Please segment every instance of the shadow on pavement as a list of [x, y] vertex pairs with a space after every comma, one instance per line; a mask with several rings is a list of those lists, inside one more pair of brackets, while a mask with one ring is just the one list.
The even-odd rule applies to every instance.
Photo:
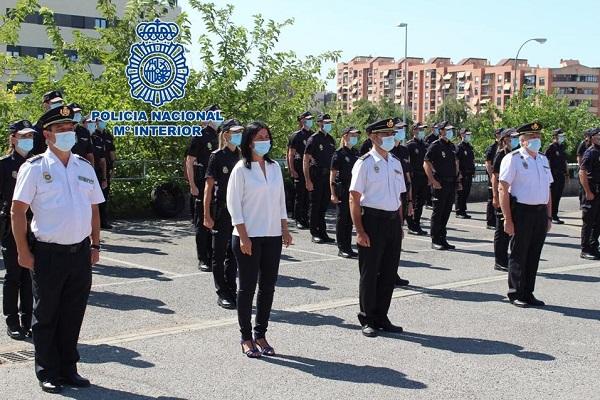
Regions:
[[545, 273], [541, 272], [543, 273], [538, 273], [538, 276], [550, 279], [563, 280], [577, 282], [596, 283], [600, 282], [600, 277], [570, 274], [550, 273]]
[[166, 304], [160, 300], [147, 298], [133, 295], [110, 292], [103, 292], [91, 291], [88, 302], [89, 305], [93, 306], [122, 311], [146, 310], [162, 314], [173, 314], [175, 313], [172, 309], [164, 308]]
[[81, 389], [68, 387], [61, 394], [62, 397], [80, 400], [157, 400], [186, 400], [188, 399], [165, 396], [161, 396], [157, 397], [131, 393], [120, 390], [108, 388], [92, 384], [90, 388]]
[[371, 384], [377, 384], [391, 387], [411, 389], [423, 389], [427, 387], [424, 383], [406, 378], [406, 374], [400, 372], [386, 367], [378, 367], [367, 365], [358, 365], [313, 359], [298, 356], [286, 355], [279, 355], [276, 357], [263, 357], [262, 360], [268, 363], [290, 368], [312, 375], [318, 378], [356, 383]]
[[128, 266], [127, 267], [117, 266], [112, 266], [100, 264], [97, 264], [92, 267], [93, 274], [110, 277], [134, 279], [143, 278], [152, 279], [158, 281], [172, 281], [172, 279], [166, 276], [160, 271]]
[[288, 262], [301, 261], [301, 260], [293, 256], [286, 254], [281, 254], [280, 259], [280, 261]]
[[271, 317], [270, 319], [275, 322], [297, 325], [314, 326], [322, 326], [326, 325], [355, 330], [361, 329], [358, 324], [347, 324], [344, 319], [334, 316], [321, 314], [314, 312], [292, 312], [288, 311], [272, 310]]
[[546, 305], [539, 310], [561, 313], [565, 316], [593, 320], [600, 321], [600, 309], [589, 309], [569, 307], [564, 306], [552, 305]]
[[[156, 248], [144, 247], [123, 246], [106, 243], [103, 243], [102, 246], [106, 251], [114, 253], [131, 254], [137, 254], [160, 255], [168, 255], [168, 254]], [[157, 242], [164, 243], [166, 242], [162, 239]]]
[[279, 275], [276, 285], [278, 287], [285, 287], [289, 288], [296, 287], [300, 287], [324, 291], [330, 290], [330, 288], [325, 286], [317, 285], [315, 281], [307, 279], [283, 275]]
[[508, 303], [505, 296], [493, 293], [476, 292], [468, 291], [460, 291], [448, 289], [430, 289], [422, 287], [410, 285], [408, 288], [428, 295], [432, 297], [459, 301], [476, 302], [504, 302]]
[[109, 345], [105, 344], [95, 345], [79, 344], [79, 348], [81, 355], [81, 362], [87, 364], [95, 364], [116, 363], [135, 368], [151, 368], [155, 366], [153, 363], [140, 359], [141, 354], [135, 351], [122, 347]]
[[[406, 267], [411, 268], [424, 268], [436, 270], [450, 271], [450, 269], [449, 268], [434, 266], [428, 263], [404, 260], [401, 259], [399, 265], [400, 268]], [[405, 250], [402, 251], [405, 252]]]

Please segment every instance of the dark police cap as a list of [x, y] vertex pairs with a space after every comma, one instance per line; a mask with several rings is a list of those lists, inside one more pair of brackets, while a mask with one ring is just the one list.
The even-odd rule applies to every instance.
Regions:
[[519, 136], [525, 134], [539, 133], [543, 127], [541, 123], [537, 122], [533, 122], [521, 126], [518, 128], [516, 130]]
[[471, 133], [472, 132], [468, 131], [469, 130], [465, 128], [461, 128], [459, 132], [462, 135], [467, 133]]
[[600, 133], [600, 128], [590, 128], [584, 131], [584, 135], [588, 137], [591, 137], [598, 133]]
[[393, 118], [383, 119], [384, 120], [377, 121], [367, 126], [366, 129], [367, 133], [389, 132], [393, 132], [395, 128], [396, 122], [397, 124], [397, 119]]
[[409, 125], [401, 120], [402, 119], [396, 118], [397, 121], [395, 125], [395, 128], [402, 129], [400, 128], [405, 128]]
[[362, 133], [357, 128], [353, 126], [349, 126], [343, 130], [343, 134], [354, 133]]
[[509, 137], [518, 136], [515, 129], [513, 128], [502, 128], [502, 130], [499, 134], [501, 139], [502, 138]]
[[319, 122], [326, 121], [332, 121], [332, 120], [329, 114], [319, 114], [317, 118], [318, 123]]
[[438, 123], [436, 127], [438, 129], [448, 129], [453, 128], [451, 124], [447, 121], [442, 121]]
[[41, 116], [39, 122], [43, 128], [47, 128], [49, 126], [53, 124], [67, 122], [74, 122], [73, 119], [74, 113], [72, 109], [66, 106], [62, 106], [47, 111], [46, 113]]
[[208, 112], [206, 111], [216, 111], [221, 109], [215, 104], [205, 107], [202, 111]]
[[495, 130], [495, 135], [501, 135], [502, 137], [502, 132], [507, 129], [500, 127]]
[[34, 131], [32, 123], [28, 120], [19, 120], [9, 125], [9, 132], [12, 134], [19, 132], [25, 133], [30, 132], [36, 132]]
[[312, 118], [312, 113], [308, 111], [306, 111], [298, 116], [297, 119], [299, 121], [303, 119], [304, 118]]
[[428, 127], [428, 125], [421, 122], [417, 122], [417, 123], [413, 125], [413, 129], [423, 129]]
[[224, 132], [226, 131], [233, 130], [241, 130], [244, 128], [243, 126], [238, 120], [234, 119], [229, 119], [225, 121], [224, 121], [222, 125], [220, 126], [220, 130]]
[[54, 100], [63, 100], [62, 97], [62, 93], [59, 91], [49, 91], [43, 95], [43, 102], [45, 103]]
[[70, 108], [75, 112], [77, 112], [82, 110], [81, 106], [77, 103], [71, 103], [66, 106]]
[[562, 134], [565, 132], [560, 128], [555, 129], [553, 131], [553, 135], [557, 135]]

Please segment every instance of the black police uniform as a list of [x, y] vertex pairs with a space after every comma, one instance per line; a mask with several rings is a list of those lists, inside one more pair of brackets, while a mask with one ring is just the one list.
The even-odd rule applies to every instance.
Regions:
[[307, 141], [314, 133], [312, 130], [301, 129], [291, 134], [288, 144], [288, 148], [296, 150], [293, 162], [295, 171], [298, 175], [298, 179], [294, 179], [294, 210], [293, 212], [296, 222], [308, 227], [309, 221], [308, 215], [309, 207], [309, 194], [306, 188], [306, 184], [303, 169], [303, 158]]
[[[504, 217], [501, 209], [499, 206], [495, 211], [496, 219], [495, 226], [496, 228], [494, 234], [494, 246], [495, 268], [501, 270], [508, 270], [508, 252], [510, 240], [510, 236], [504, 232]], [[502, 160], [509, 152], [505, 149], [499, 149], [497, 152], [493, 162], [493, 174], [499, 174]]]
[[198, 196], [195, 199], [195, 209], [193, 222], [196, 230], [196, 246], [198, 261], [210, 267], [211, 263], [212, 249], [210, 232], [203, 224], [204, 215], [203, 208], [203, 201], [206, 170], [211, 152], [218, 148], [218, 136], [216, 131], [210, 126], [206, 126], [202, 131], [202, 136], [196, 136], [192, 138], [190, 146], [187, 150], [186, 155], [197, 158], [194, 164], [194, 180], [199, 192]]
[[[496, 225], [496, 213], [493, 202], [492, 177], [488, 175], [488, 198], [486, 210], [486, 216], [487, 226], [491, 227]], [[497, 152], [498, 146], [498, 142], [497, 140], [485, 149], [485, 161], [493, 163]]]
[[552, 217], [554, 221], [559, 221], [558, 214], [559, 205], [564, 189], [567, 171], [567, 165], [566, 167], [567, 157], [565, 150], [565, 145], [554, 142], [546, 149], [545, 154], [549, 162], [554, 181], [551, 185], [552, 209]]
[[[432, 132], [423, 139], [424, 142], [428, 149], [432, 143], [439, 139], [439, 134], [437, 135]], [[433, 192], [433, 188], [429, 187], [425, 200], [428, 207], [433, 207], [432, 200]]]
[[114, 137], [110, 131], [106, 129], [99, 129], [100, 136], [103, 140], [105, 149], [106, 169], [107, 186], [102, 191], [105, 198], [105, 202], [106, 206], [101, 209], [104, 213], [104, 215], [101, 215], [101, 220], [106, 222], [108, 225], [109, 221], [108, 206], [110, 194], [111, 178], [114, 167], [114, 161], [111, 157], [111, 153], [116, 151], [114, 141]]
[[210, 155], [205, 177], [214, 179], [211, 208], [210, 212], [214, 221], [212, 241], [212, 267], [215, 286], [217, 295], [221, 298], [226, 299], [233, 304], [235, 303], [237, 289], [236, 282], [237, 264], [231, 248], [231, 241], [233, 229], [231, 218], [226, 205], [226, 196], [229, 177], [233, 168], [240, 158], [239, 150], [231, 151], [227, 146], [222, 149], [217, 150]]
[[[577, 148], [576, 153], [579, 162], [580, 162], [586, 150], [591, 146], [591, 142], [585, 140], [585, 139], [580, 142], [580, 143]], [[585, 198], [585, 194], [580, 182], [579, 187], [579, 194], [580, 204], [584, 203]]]
[[[103, 176], [102, 169], [100, 164], [100, 160], [104, 159], [107, 164], [107, 169], [106, 174], [108, 177], [108, 164], [107, 160], [106, 146], [101, 134], [100, 130], [96, 129], [91, 135], [91, 140], [93, 149], [94, 161], [94, 167], [98, 180], [101, 184], [103, 181]], [[107, 228], [109, 225], [106, 219], [107, 215], [107, 209], [106, 196], [105, 201], [99, 204], [99, 211], [101, 223], [101, 228]], [[104, 195], [104, 189], [103, 192]]]
[[91, 153], [93, 155], [94, 151], [90, 132], [84, 126], [77, 124], [75, 130], [77, 140], [75, 144], [71, 150], [71, 152], [85, 158]]
[[0, 158], [0, 199], [2, 207], [0, 211], [0, 229], [3, 259], [6, 272], [3, 284], [3, 312], [5, 316], [7, 327], [12, 331], [21, 329], [25, 332], [29, 332], [31, 326], [33, 303], [32, 282], [29, 270], [19, 266], [16, 244], [12, 232], [10, 220], [10, 213], [17, 174], [20, 167], [26, 160], [15, 150], [10, 154]]
[[310, 205], [310, 231], [312, 236], [325, 240], [329, 240], [326, 229], [325, 215], [330, 202], [330, 192], [329, 179], [331, 159], [335, 150], [335, 140], [329, 134], [319, 131], [311, 136], [308, 140], [306, 145], [305, 154], [310, 155], [312, 159], [309, 170], [311, 180], [313, 184], [313, 191], [309, 193]]
[[368, 137], [361, 145], [360, 149], [359, 150], [359, 155], [362, 156], [369, 152], [373, 146], [371, 141]]
[[435, 170], [434, 177], [441, 185], [441, 189], [432, 189], [433, 212], [431, 218], [431, 231], [432, 243], [436, 245], [447, 245], [447, 232], [446, 228], [448, 220], [452, 210], [456, 188], [457, 174], [455, 160], [455, 146], [449, 141], [442, 139], [438, 139], [429, 147], [425, 156], [425, 160], [430, 162]]
[[353, 148], [343, 146], [334, 152], [331, 161], [331, 170], [337, 170], [335, 181], [335, 186], [336, 194], [340, 202], [337, 206], [336, 231], [336, 239], [339, 251], [353, 255], [353, 251], [351, 247], [352, 231], [353, 226], [350, 213], [349, 204], [349, 189], [352, 176], [352, 169], [358, 157], [358, 152]]
[[423, 234], [425, 233], [421, 227], [421, 218], [423, 209], [430, 190], [428, 184], [427, 177], [423, 168], [423, 164], [427, 150], [427, 146], [425, 142], [417, 138], [413, 138], [406, 144], [409, 154], [410, 164], [412, 172], [412, 186], [413, 208], [413, 216], [406, 216], [407, 223], [409, 231]]
[[457, 190], [456, 201], [456, 215], [462, 216], [466, 216], [468, 198], [471, 190], [473, 178], [475, 172], [474, 153], [473, 148], [470, 143], [468, 143], [463, 140], [456, 147], [456, 154], [459, 164], [459, 169], [461, 176], [460, 182], [463, 189]]
[[400, 143], [388, 152], [395, 156], [401, 162], [403, 170], [405, 177], [405, 181], [406, 191], [401, 194], [403, 213], [404, 219], [408, 214], [408, 209], [409, 199], [408, 195], [411, 188], [411, 184], [409, 180], [412, 175], [412, 167], [410, 161], [410, 154], [408, 148]]
[[588, 180], [590, 189], [595, 196], [593, 200], [587, 200], [584, 192], [581, 205], [582, 213], [581, 244], [581, 252], [592, 255], [600, 256], [600, 253], [598, 248], [599, 244], [600, 228], [600, 146], [592, 145], [587, 148], [582, 159], [581, 167], [586, 173]]

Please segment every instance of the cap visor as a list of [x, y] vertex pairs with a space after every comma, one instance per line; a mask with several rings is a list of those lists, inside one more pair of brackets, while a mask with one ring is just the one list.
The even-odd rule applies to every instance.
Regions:
[[18, 131], [15, 133], [20, 134], [32, 133], [37, 132], [34, 129], [30, 128], [25, 128], [23, 129]]
[[74, 123], [74, 120], [70, 118], [63, 118], [63, 119], [52, 121], [48, 123], [43, 125], [43, 128], [46, 128], [50, 126], [50, 125], [62, 123]]

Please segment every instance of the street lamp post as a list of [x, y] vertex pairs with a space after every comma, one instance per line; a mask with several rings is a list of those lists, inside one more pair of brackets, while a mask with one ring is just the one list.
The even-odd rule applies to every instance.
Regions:
[[545, 38], [531, 38], [533, 39], [529, 39], [522, 43], [522, 44], [518, 50], [515, 58], [514, 65], [513, 87], [513, 95], [516, 95], [517, 87], [517, 65], [519, 54], [521, 50], [527, 42], [535, 41], [541, 44], [543, 44], [548, 40]]
[[406, 125], [407, 108], [408, 104], [408, 70], [407, 47], [407, 29], [408, 23], [401, 23], [396, 26], [405, 29], [405, 42], [404, 73], [405, 77], [404, 90], [404, 106], [403, 121]]

